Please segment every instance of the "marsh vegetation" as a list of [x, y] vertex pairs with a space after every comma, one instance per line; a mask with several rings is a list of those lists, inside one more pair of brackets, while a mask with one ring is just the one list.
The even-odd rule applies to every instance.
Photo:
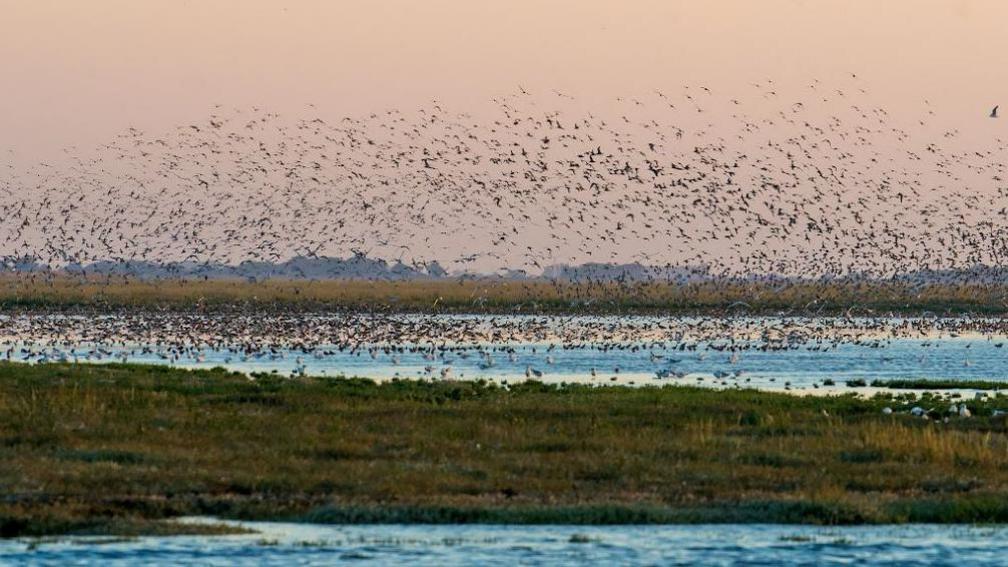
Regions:
[[0, 535], [79, 533], [138, 533], [158, 519], [189, 515], [347, 523], [420, 522], [586, 523], [757, 522], [848, 524], [884, 522], [1008, 522], [1008, 421], [991, 414], [1008, 403], [1002, 396], [969, 402], [972, 418], [924, 419], [906, 413], [914, 405], [942, 413], [950, 402], [937, 396], [906, 394], [868, 399], [853, 396], [809, 397], [741, 390], [718, 391], [680, 386], [632, 388], [520, 383], [504, 386], [481, 382], [372, 381], [364, 379], [287, 378], [128, 365], [0, 365]]
[[681, 283], [662, 281], [613, 281], [579, 282], [539, 279], [515, 280], [481, 277], [435, 280], [378, 281], [370, 280], [296, 280], [274, 279], [255, 281], [232, 279], [140, 279], [106, 276], [83, 277], [37, 273], [0, 276], [0, 308], [19, 309], [227, 308], [302, 310], [355, 310], [388, 312], [561, 313], [590, 314], [621, 313], [671, 313], [838, 315], [872, 316], [883, 313], [948, 315], [955, 314], [1002, 314], [1008, 312], [1008, 285], [985, 283], [930, 283], [842, 280], [827, 282], [787, 280], [716, 280]]

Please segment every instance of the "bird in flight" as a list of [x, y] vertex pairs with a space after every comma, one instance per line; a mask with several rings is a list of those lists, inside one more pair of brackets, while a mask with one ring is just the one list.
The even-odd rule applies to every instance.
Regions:
[[998, 117], [997, 113], [1000, 105], [996, 105], [992, 110], [990, 116], [990, 118], [996, 118]]

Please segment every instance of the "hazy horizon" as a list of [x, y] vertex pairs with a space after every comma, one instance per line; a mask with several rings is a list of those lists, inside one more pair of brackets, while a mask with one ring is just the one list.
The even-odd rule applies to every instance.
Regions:
[[1008, 4], [982, 1], [801, 1], [629, 2], [573, 1], [489, 3], [454, 0], [360, 2], [178, 1], [1, 2], [10, 33], [0, 34], [0, 75], [7, 79], [0, 103], [0, 207], [10, 220], [0, 226], [0, 254], [6, 260], [30, 255], [55, 266], [108, 260], [237, 264], [249, 260], [278, 263], [294, 257], [350, 257], [357, 254], [420, 266], [436, 260], [450, 271], [540, 273], [546, 265], [596, 263], [704, 266], [730, 274], [888, 274], [1006, 265], [1008, 206], [1006, 120], [987, 117], [1008, 91], [1002, 28]]

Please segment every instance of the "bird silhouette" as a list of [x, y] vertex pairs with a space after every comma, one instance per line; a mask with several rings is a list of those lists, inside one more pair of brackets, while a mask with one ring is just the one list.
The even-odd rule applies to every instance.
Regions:
[[0, 260], [8, 271], [215, 277], [396, 278], [494, 274], [517, 279], [542, 277], [579, 280], [590, 285], [745, 280], [756, 282], [898, 280], [917, 285], [957, 281], [994, 282], [1008, 273], [1007, 143], [1003, 140], [977, 141], [936, 125], [941, 118], [929, 103], [891, 113], [873, 102], [860, 83], [814, 84], [792, 90], [763, 81], [727, 94], [695, 85], [626, 98], [588, 110], [569, 93], [522, 91], [490, 100], [483, 110], [470, 116], [435, 100], [412, 110], [390, 109], [336, 119], [321, 116], [316, 108], [284, 116], [261, 109], [216, 109], [206, 119], [157, 133], [130, 129], [100, 148], [67, 150], [63, 162], [0, 170]]

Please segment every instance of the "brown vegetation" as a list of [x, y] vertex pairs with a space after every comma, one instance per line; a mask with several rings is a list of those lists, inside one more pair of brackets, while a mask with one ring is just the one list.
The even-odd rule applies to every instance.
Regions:
[[[221, 371], [190, 372], [153, 366], [0, 365], [0, 535], [126, 530], [123, 525], [188, 514], [346, 522], [405, 521], [449, 522], [474, 521], [589, 523], [727, 521], [842, 523], [921, 521], [979, 522], [1008, 520], [1008, 425], [1003, 417], [986, 417], [1004, 398], [971, 404], [975, 418], [952, 418], [948, 424], [901, 414], [914, 403], [942, 411], [949, 403], [938, 400], [828, 398], [691, 388], [557, 387], [528, 382], [507, 389], [483, 383], [372, 382], [367, 380], [250, 378]], [[882, 415], [883, 404], [898, 410], [895, 415]]]

